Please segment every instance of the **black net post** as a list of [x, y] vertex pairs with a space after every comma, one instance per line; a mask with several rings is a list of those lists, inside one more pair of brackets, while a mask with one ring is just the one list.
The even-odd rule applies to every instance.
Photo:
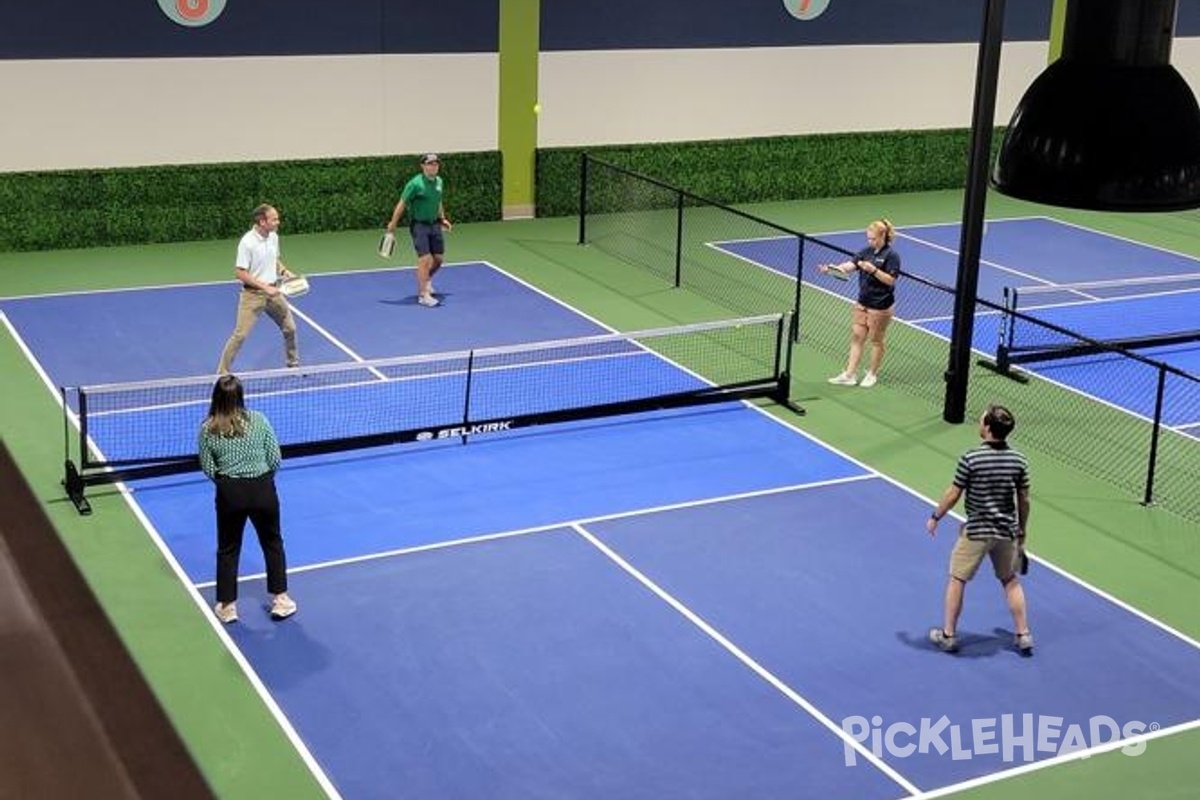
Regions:
[[678, 191], [676, 198], [676, 217], [674, 257], [674, 268], [675, 272], [674, 285], [678, 289], [682, 284], [683, 241], [684, 223], [684, 195], [683, 191]]
[[800, 331], [799, 327], [801, 298], [801, 289], [803, 273], [806, 237], [801, 234], [796, 235], [797, 243], [797, 259], [795, 267], [795, 288], [790, 329], [790, 342], [799, 342]]
[[579, 190], [579, 212], [578, 243], [581, 245], [586, 244], [586, 227], [588, 184], [588, 167], [589, 155], [585, 152], [581, 154], [580, 163]]
[[1150, 505], [1153, 501], [1154, 483], [1163, 413], [1167, 370], [1160, 367], [1157, 373], [1156, 395], [1146, 479], [1143, 500], [1143, 505]]

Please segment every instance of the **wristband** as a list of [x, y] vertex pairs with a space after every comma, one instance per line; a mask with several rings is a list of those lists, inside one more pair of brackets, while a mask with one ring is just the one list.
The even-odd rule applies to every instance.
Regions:
[[941, 517], [940, 517], [935, 513], [937, 512], [932, 512], [929, 518], [936, 522], [940, 521]]

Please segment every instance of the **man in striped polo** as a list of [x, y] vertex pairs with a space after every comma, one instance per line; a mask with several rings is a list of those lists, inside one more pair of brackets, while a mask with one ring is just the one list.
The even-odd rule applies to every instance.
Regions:
[[927, 522], [928, 533], [935, 537], [938, 523], [955, 505], [965, 491], [966, 520], [962, 525], [950, 559], [950, 575], [945, 594], [943, 627], [930, 629], [929, 640], [943, 651], [951, 653], [958, 651], [956, 628], [962, 609], [965, 586], [974, 576], [985, 556], [990, 558], [996, 577], [1001, 583], [1014, 622], [1015, 646], [1022, 656], [1032, 655], [1033, 638], [1028, 626], [1024, 592], [1018, 576], [1018, 564], [1023, 552], [1030, 509], [1028, 464], [1025, 456], [1008, 446], [1007, 437], [1016, 424], [1011, 411], [1001, 406], [993, 405], [981, 416], [979, 432], [983, 443], [963, 454], [958, 462], [953, 480]]

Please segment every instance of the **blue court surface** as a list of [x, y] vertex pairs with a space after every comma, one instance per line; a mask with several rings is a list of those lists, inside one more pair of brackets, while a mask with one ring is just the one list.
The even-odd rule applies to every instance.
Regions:
[[[1200, 263], [1197, 259], [1046, 218], [1024, 218], [989, 221], [982, 242], [978, 296], [1003, 306], [1006, 288], [1035, 287], [1018, 308], [1046, 322], [1098, 339], [1132, 338], [1195, 330], [1200, 299]], [[1024, 364], [1021, 369], [1148, 419], [1153, 416], [1158, 372], [1134, 360], [1101, 354]], [[956, 283], [960, 229], [958, 224], [909, 226], [898, 230], [895, 245], [903, 257], [903, 270], [951, 287]], [[948, 339], [952, 328], [953, 296], [902, 282], [898, 288], [897, 319]], [[1179, 433], [1200, 438], [1200, 383], [1167, 374], [1163, 424]], [[793, 237], [718, 242], [714, 246], [751, 263], [789, 275], [794, 274], [798, 243]], [[1138, 354], [1195, 375], [1200, 373], [1200, 344], [1193, 342], [1140, 348]], [[835, 283], [815, 272], [816, 263], [845, 260], [841, 253], [811, 244], [806, 253], [807, 279], [817, 288], [851, 299], [857, 295], [857, 282]], [[986, 357], [995, 357], [1003, 323], [1000, 313], [981, 307], [974, 322], [973, 347]], [[1056, 286], [1078, 282], [1083, 277], [1090, 281], [1162, 280], [1169, 276], [1191, 276], [1177, 285], [1168, 283], [1101, 286], [1087, 291], [1053, 292]], [[818, 240], [854, 253], [866, 244], [862, 230], [817, 235]]]
[[[222, 630], [228, 646], [240, 652], [336, 796], [347, 798], [691, 798], [908, 797], [1055, 761], [1084, 748], [1144, 750], [1169, 731], [1200, 726], [1200, 645], [1041, 561], [1025, 577], [1038, 651], [1024, 660], [1011, 648], [1011, 622], [996, 583], [983, 575], [972, 584], [957, 658], [927, 646], [926, 630], [939, 621], [951, 535], [930, 540], [923, 530], [930, 502], [749, 404], [724, 404], [535, 428], [454, 442], [428, 442], [286, 461], [278, 476], [296, 617], [270, 622], [258, 548], [249, 532], [242, 556], [241, 622]], [[605, 328], [487, 264], [461, 264], [438, 273], [446, 304], [430, 311], [411, 303], [411, 274], [399, 270], [311, 276], [312, 294], [295, 302], [306, 364], [592, 335]], [[236, 287], [223, 284], [4, 299], [0, 311], [52, 386], [201, 374], [212, 370], [233, 321]], [[211, 487], [201, 474], [137, 481], [128, 495], [196, 592], [211, 604], [215, 545]], [[277, 330], [264, 319], [249, 340], [238, 368], [276, 367], [283, 356]], [[84, 341], [49, 319], [78, 319]], [[679, 368], [663, 359], [658, 369], [672, 376]], [[563, 365], [565, 387], [578, 365]]]

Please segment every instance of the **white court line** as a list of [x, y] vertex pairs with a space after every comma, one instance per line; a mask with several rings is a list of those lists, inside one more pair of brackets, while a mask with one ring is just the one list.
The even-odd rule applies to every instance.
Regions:
[[[705, 246], [725, 256], [730, 257], [762, 270], [774, 276], [794, 280], [794, 276], [789, 273], [775, 269], [768, 265], [722, 247], [720, 242], [713, 242], [705, 241]], [[779, 235], [772, 237], [763, 237], [756, 239], [729, 240], [724, 244], [731, 244], [741, 241], [790, 241], [799, 239], [794, 236]]]
[[[1022, 277], [1042, 285], [1053, 285], [1054, 282], [1036, 275], [1012, 268], [990, 260], [980, 258], [979, 263], [1001, 271]], [[907, 234], [897, 228], [896, 235], [932, 249], [955, 255], [960, 255], [957, 250]]]
[[[479, 543], [567, 529], [576, 525], [586, 525], [742, 500], [879, 478], [873, 474], [863, 474], [845, 478], [816, 481], [700, 499], [587, 517], [562, 520], [531, 527], [430, 543], [315, 563], [289, 569], [289, 574], [308, 572], [425, 552], [447, 549]], [[255, 580], [265, 578], [265, 573], [243, 575], [239, 580]], [[215, 586], [214, 580], [194, 584], [198, 589]]]
[[[942, 315], [930, 317], [918, 318], [907, 320], [911, 325], [918, 326], [930, 323], [952, 321], [954, 317]], [[990, 309], [985, 311], [977, 311], [974, 316], [978, 318], [992, 316], [999, 316], [1004, 314], [1004, 312]], [[933, 331], [925, 331], [929, 334]]]
[[[350, 356], [353, 361], [360, 363], [368, 361], [343, 342], [294, 305], [290, 303], [292, 313], [303, 320], [340, 350]], [[367, 368], [381, 380], [387, 381], [386, 375], [373, 367]]]
[[[88, 289], [6, 296], [0, 297], [0, 301], [10, 301], [79, 296], [115, 294], [150, 291], [168, 291], [183, 288], [205, 287], [225, 285], [237, 289], [238, 283], [235, 279], [225, 278], [220, 280], [202, 281], [193, 281], [171, 284], [155, 284], [108, 288]], [[406, 272], [415, 270], [414, 266], [390, 266], [337, 270], [316, 273], [302, 272], [305, 277], [312, 278], [385, 272]], [[463, 262], [445, 262], [442, 267], [467, 267], [479, 265], [491, 266], [481, 261], [465, 261]]]
[[[864, 247], [865, 245], [865, 231], [866, 225], [857, 228], [827, 231], [811, 234], [806, 234], [810, 239], [814, 239], [823, 244], [832, 244], [823, 241], [822, 237], [837, 236], [856, 234], [864, 237]], [[961, 221], [956, 221], [896, 225], [897, 234], [902, 230], [910, 230], [928, 228], [942, 228], [961, 227]], [[989, 218], [984, 225], [999, 225], [1012, 222], [1022, 222], [1032, 220], [1053, 219], [1040, 215]]]
[[697, 614], [606, 545], [580, 525], [571, 525], [573, 529], [584, 539], [619, 567], [716, 642], [745, 666], [802, 709], [856, 752], [912, 795], [917, 795], [922, 791], [849, 734], [805, 698], [768, 670]]
[[[1195, 294], [1200, 293], [1200, 288], [1189, 288], [1168, 290], [1153, 292], [1146, 292], [1138, 294], [1103, 297], [1093, 297], [1089, 295], [1083, 295], [1089, 299], [1081, 300], [1073, 300], [1050, 303], [1020, 306], [1018, 310], [1024, 312], [1038, 310], [1080, 306], [1092, 306], [1100, 304], [1109, 304], [1125, 302], [1132, 302], [1148, 298], [1166, 297], [1183, 294]], [[1066, 288], [1064, 291], [1077, 292]], [[1046, 288], [1053, 289], [1058, 287], [1051, 286]]]
[[1184, 259], [1200, 263], [1200, 258], [1194, 255], [1147, 243], [1070, 221], [1057, 219], [1052, 217], [1034, 217], [1034, 219], [1046, 219], [1057, 224], [1085, 231], [1089, 233], [1134, 245]]
[[1193, 720], [1188, 722], [1141, 734], [1037, 761], [1024, 763], [1020, 766], [1004, 770], [918, 794], [909, 800], [934, 800], [988, 784], [1071, 762], [1087, 759], [1093, 756], [1145, 743], [1157, 739], [1200, 728], [1200, 720]]
[[[172, 572], [184, 587], [190, 587], [189, 592], [194, 602], [279, 726], [317, 783], [331, 800], [341, 800], [341, 796], [254, 669], [219, 621], [215, 618], [198, 589], [192, 586], [190, 579], [153, 524], [149, 520], [124, 483], [114, 483], [115, 487], [134, 516], [140, 523]], [[32, 367], [78, 432], [78, 418], [72, 410], [63, 406], [60, 394], [26, 343], [11, 324], [6, 315], [0, 312], [0, 319]]]

